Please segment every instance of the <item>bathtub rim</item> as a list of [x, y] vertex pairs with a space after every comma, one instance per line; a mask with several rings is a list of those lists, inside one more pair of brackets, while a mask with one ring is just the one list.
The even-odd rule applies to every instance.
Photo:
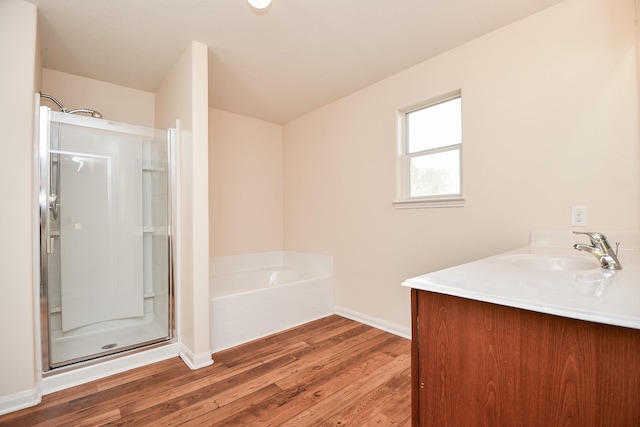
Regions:
[[288, 251], [280, 250], [282, 251], [268, 251], [235, 255], [228, 255], [211, 257], [209, 261], [209, 275], [211, 276], [276, 267], [282, 267], [320, 272], [333, 275], [333, 256], [302, 252]]
[[[210, 275], [209, 280], [209, 299], [212, 300], [225, 299], [234, 296], [267, 291], [277, 288], [303, 284], [303, 283], [327, 278], [331, 279], [333, 275], [329, 273], [315, 271], [283, 265], [279, 266], [273, 266], [266, 268], [260, 268], [249, 270], [245, 270], [214, 275]], [[238, 275], [244, 273], [252, 273], [266, 271], [274, 271], [279, 269], [286, 269], [305, 272], [304, 273], [312, 273], [313, 275], [299, 280], [268, 286], [270, 285], [264, 285], [234, 292], [227, 293], [222, 295], [216, 295], [213, 288], [213, 280], [217, 277]]]

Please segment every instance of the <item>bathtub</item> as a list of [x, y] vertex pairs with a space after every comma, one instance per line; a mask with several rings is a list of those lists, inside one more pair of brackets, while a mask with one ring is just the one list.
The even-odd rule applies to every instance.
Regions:
[[226, 257], [212, 258], [210, 268], [210, 345], [212, 353], [324, 317], [334, 312], [333, 301], [332, 258], [327, 256], [283, 251]]

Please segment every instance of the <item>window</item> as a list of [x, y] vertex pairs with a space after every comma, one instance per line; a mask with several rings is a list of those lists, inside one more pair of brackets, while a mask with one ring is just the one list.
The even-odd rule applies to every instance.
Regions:
[[461, 95], [457, 93], [400, 113], [399, 123], [401, 128], [399, 148], [398, 173], [399, 183], [398, 188], [399, 196], [395, 206], [402, 207], [462, 206], [464, 202], [462, 191], [461, 166], [462, 148]]

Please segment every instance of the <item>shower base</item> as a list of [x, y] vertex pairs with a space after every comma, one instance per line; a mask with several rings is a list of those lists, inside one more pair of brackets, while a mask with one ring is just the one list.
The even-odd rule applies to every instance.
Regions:
[[52, 366], [66, 365], [78, 361], [113, 353], [118, 351], [140, 346], [151, 341], [157, 341], [167, 338], [167, 332], [166, 327], [151, 320], [143, 323], [87, 333], [65, 336], [52, 336], [50, 349]]

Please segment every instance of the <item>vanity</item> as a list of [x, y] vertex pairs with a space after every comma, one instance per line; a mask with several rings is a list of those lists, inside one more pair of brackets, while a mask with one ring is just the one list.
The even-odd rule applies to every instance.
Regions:
[[412, 289], [412, 422], [417, 426], [640, 426], [640, 233], [606, 233], [611, 242], [621, 241], [619, 256], [623, 269], [618, 271], [604, 270], [594, 256], [573, 249], [573, 243], [589, 241], [568, 232], [532, 232], [529, 247], [406, 280], [403, 285]]

